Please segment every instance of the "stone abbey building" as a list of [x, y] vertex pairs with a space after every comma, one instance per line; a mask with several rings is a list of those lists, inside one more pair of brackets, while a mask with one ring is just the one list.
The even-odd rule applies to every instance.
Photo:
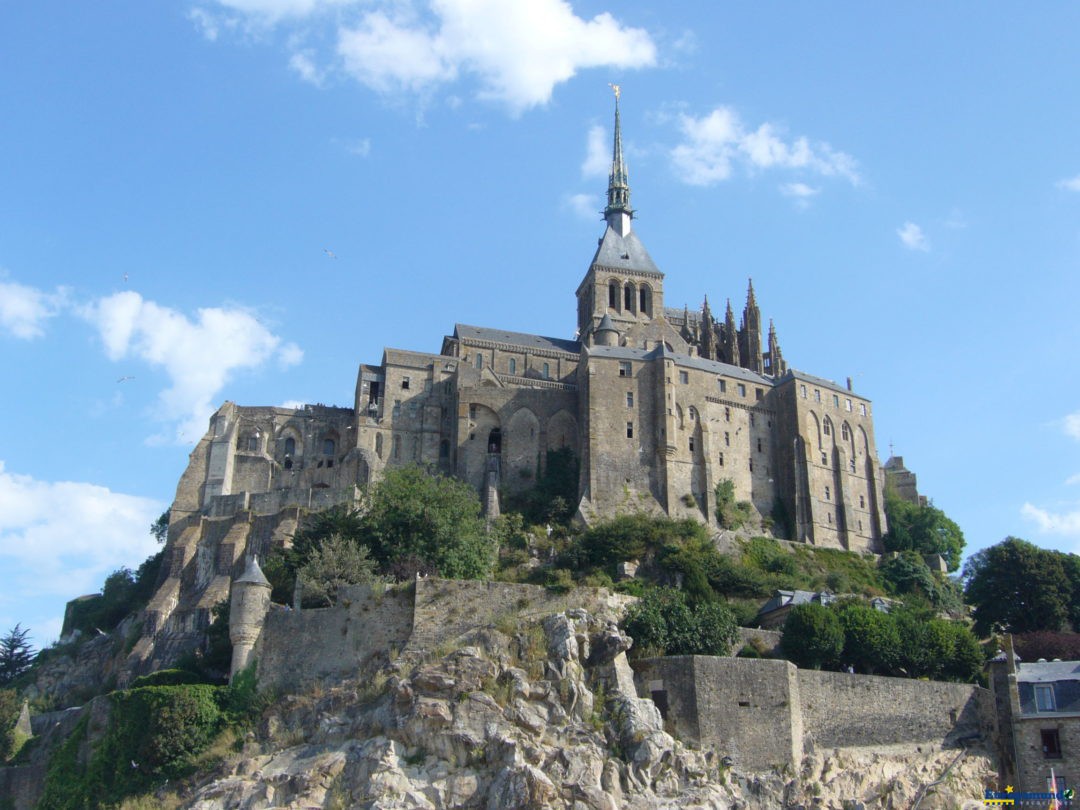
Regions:
[[613, 156], [605, 212], [606, 227], [576, 293], [578, 331], [574, 340], [457, 323], [436, 354], [386, 348], [380, 364], [360, 364], [352, 408], [312, 405], [299, 409], [223, 405], [193, 454], [173, 505], [171, 538], [202, 520], [247, 514], [268, 516], [349, 501], [359, 485], [376, 478], [387, 467], [420, 463], [475, 485], [489, 514], [498, 512], [499, 496], [533, 487], [549, 451], [569, 447], [580, 462], [578, 513], [586, 520], [622, 511], [643, 510], [699, 520], [717, 529], [715, 486], [724, 479], [733, 481], [736, 499], [751, 501], [759, 519], [773, 518], [775, 533], [793, 540], [856, 551], [878, 551], [885, 528], [881, 471], [877, 462], [870, 402], [847, 387], [789, 368], [771, 322], [766, 329], [751, 283], [738, 325], [730, 301], [719, 319], [706, 304], [697, 312], [664, 307], [664, 277], [635, 231], [616, 100]]

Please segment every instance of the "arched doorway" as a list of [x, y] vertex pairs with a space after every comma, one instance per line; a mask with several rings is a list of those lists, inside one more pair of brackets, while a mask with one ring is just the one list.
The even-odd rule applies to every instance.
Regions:
[[488, 453], [498, 454], [501, 453], [501, 428], [495, 428], [490, 431], [487, 445], [488, 449]]

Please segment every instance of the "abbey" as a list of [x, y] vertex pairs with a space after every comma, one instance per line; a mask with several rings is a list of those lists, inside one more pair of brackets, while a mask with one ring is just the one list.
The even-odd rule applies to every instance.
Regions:
[[605, 212], [606, 227], [576, 293], [578, 333], [573, 340], [457, 323], [436, 354], [387, 348], [379, 364], [360, 365], [351, 409], [311, 405], [298, 410], [225, 404], [213, 417], [178, 488], [170, 537], [200, 520], [245, 514], [266, 516], [350, 501], [358, 487], [393, 465], [422, 464], [464, 480], [478, 489], [488, 514], [498, 514], [500, 497], [533, 487], [550, 451], [568, 448], [580, 462], [577, 512], [586, 522], [620, 511], [643, 510], [699, 520], [717, 529], [716, 488], [724, 479], [733, 482], [736, 499], [752, 502], [756, 522], [791, 540], [856, 551], [878, 551], [886, 527], [870, 402], [847, 387], [789, 368], [771, 322], [766, 330], [751, 282], [738, 324], [729, 301], [722, 319], [715, 318], [706, 300], [700, 312], [665, 308], [664, 277], [635, 231], [616, 100], [613, 154]]

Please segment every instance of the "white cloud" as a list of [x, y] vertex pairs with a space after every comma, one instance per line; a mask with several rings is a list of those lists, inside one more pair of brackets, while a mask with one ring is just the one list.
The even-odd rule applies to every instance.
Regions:
[[316, 65], [310, 52], [294, 52], [290, 58], [289, 63], [290, 68], [302, 79], [317, 86], [321, 86], [324, 78], [324, 73]]
[[1080, 440], [1080, 410], [1066, 415], [1062, 421], [1062, 426], [1065, 434], [1074, 439]]
[[29, 340], [43, 335], [45, 322], [57, 314], [65, 302], [67, 293], [64, 288], [59, 288], [51, 294], [30, 286], [0, 280], [0, 327], [20, 339]]
[[594, 222], [600, 218], [600, 212], [602, 205], [597, 196], [590, 194], [581, 193], [569, 195], [565, 200], [566, 206], [578, 217], [587, 221]]
[[1080, 192], [1080, 174], [1074, 177], [1058, 181], [1057, 187], [1067, 190], [1076, 192]]
[[157, 545], [148, 528], [165, 507], [156, 500], [114, 492], [105, 487], [81, 482], [48, 482], [8, 472], [0, 460], [0, 561], [5, 573], [5, 592], [18, 601], [48, 595], [69, 598], [98, 590], [107, 574], [122, 564], [133, 568], [156, 550]]
[[502, 0], [431, 0], [427, 16], [397, 6], [390, 12], [379, 9], [365, 13], [357, 26], [339, 29], [338, 52], [348, 73], [378, 92], [428, 91], [468, 73], [481, 81], [478, 97], [504, 103], [515, 113], [548, 102], [555, 86], [573, 77], [579, 70], [598, 67], [629, 69], [656, 65], [656, 47], [645, 30], [623, 26], [606, 12], [587, 21], [575, 15], [566, 0], [532, 0], [524, 4]]
[[1040, 532], [1063, 535], [1075, 535], [1080, 536], [1080, 508], [1057, 513], [1038, 508], [1030, 503], [1025, 502], [1021, 509], [1021, 514], [1036, 524]]
[[587, 132], [586, 155], [581, 168], [583, 177], [607, 176], [611, 166], [611, 148], [606, 129], [599, 125], [593, 125]]
[[781, 194], [794, 200], [797, 207], [803, 209], [807, 208], [812, 197], [820, 193], [820, 189], [812, 187], [804, 183], [797, 182], [780, 185]]
[[678, 174], [684, 181], [693, 185], [709, 185], [729, 179], [736, 163], [744, 164], [751, 169], [790, 169], [808, 171], [823, 176], [840, 176], [856, 186], [860, 181], [854, 158], [822, 142], [812, 145], [806, 137], [800, 136], [789, 142], [780, 137], [774, 124], [766, 123], [751, 131], [744, 126], [736, 111], [729, 107], [721, 106], [699, 119], [682, 113], [679, 118], [684, 141], [672, 149], [671, 156]]
[[280, 408], [298, 410], [304, 408], [306, 403], [300, 400], [287, 400], [279, 405]]
[[203, 434], [216, 397], [236, 370], [257, 368], [275, 356], [282, 366], [297, 364], [302, 358], [302, 351], [293, 343], [284, 343], [247, 310], [236, 308], [199, 308], [194, 320], [179, 312], [144, 299], [136, 292], [122, 292], [100, 299], [81, 311], [85, 318], [97, 328], [109, 359], [116, 361], [133, 356], [166, 371], [171, 385], [158, 395], [158, 417], [176, 424], [176, 441], [190, 440]]
[[1069, 477], [1065, 481], [1065, 485], [1075, 485], [1080, 484], [1080, 472]]
[[903, 226], [897, 229], [897, 234], [905, 247], [911, 250], [929, 251], [930, 247], [929, 243], [921, 227], [915, 223], [909, 222], [905, 222]]

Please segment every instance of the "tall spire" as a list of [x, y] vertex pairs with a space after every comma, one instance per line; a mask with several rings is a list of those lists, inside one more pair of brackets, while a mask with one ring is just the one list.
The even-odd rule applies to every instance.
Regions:
[[607, 193], [607, 204], [604, 210], [605, 218], [610, 226], [622, 236], [630, 231], [630, 222], [634, 213], [630, 205], [630, 193], [627, 170], [623, 157], [619, 103], [621, 92], [620, 85], [611, 84], [615, 97], [615, 115], [612, 168], [609, 177], [609, 185]]

